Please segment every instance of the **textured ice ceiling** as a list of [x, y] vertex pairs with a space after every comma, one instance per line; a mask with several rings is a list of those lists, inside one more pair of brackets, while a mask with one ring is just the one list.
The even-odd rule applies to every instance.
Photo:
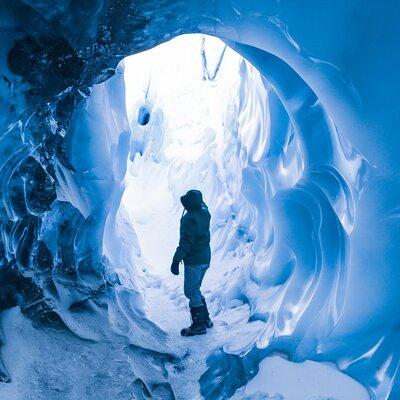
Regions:
[[[399, 114], [397, 110], [399, 53], [397, 48], [399, 9], [395, 2], [331, 1], [138, 1], [49, 2], [44, 1], [0, 1], [1, 57], [1, 132], [0, 141], [1, 187], [1, 271], [2, 308], [6, 308], [7, 292], [18, 291], [23, 313], [38, 326], [49, 326], [101, 344], [126, 339], [132, 344], [122, 357], [128, 357], [135, 379], [132, 391], [139, 397], [149, 392], [155, 397], [174, 398], [163, 365], [174, 357], [165, 350], [165, 334], [143, 316], [141, 293], [145, 281], [132, 260], [129, 274], [119, 268], [128, 250], [119, 238], [115, 217], [124, 188], [125, 166], [133, 146], [138, 151], [144, 142], [133, 136], [131, 122], [126, 114], [122, 71], [116, 65], [126, 56], [143, 51], [184, 33], [203, 33], [219, 37], [259, 71], [262, 82], [257, 93], [245, 89], [234, 118], [245, 125], [250, 92], [259, 108], [262, 100], [267, 111], [258, 115], [260, 122], [249, 143], [243, 143], [232, 153], [240, 158], [238, 203], [231, 203], [239, 218], [230, 242], [240, 248], [248, 243], [255, 258], [240, 263], [241, 273], [230, 280], [237, 296], [247, 300], [255, 319], [264, 323], [262, 333], [243, 351], [231, 343], [212, 354], [200, 382], [204, 398], [226, 398], [253, 377], [259, 362], [273, 351], [285, 351], [295, 362], [307, 359], [335, 362], [339, 368], [366, 386], [375, 399], [398, 399], [400, 279], [399, 223]], [[0, 363], [3, 382], [10, 378], [5, 366]]]

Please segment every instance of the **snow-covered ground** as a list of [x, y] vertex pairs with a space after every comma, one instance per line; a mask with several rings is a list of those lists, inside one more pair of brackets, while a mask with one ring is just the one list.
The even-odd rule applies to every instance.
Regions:
[[282, 400], [365, 400], [370, 398], [366, 389], [361, 385], [352, 379], [338, 371], [335, 366], [311, 361], [307, 361], [300, 363], [293, 363], [277, 356], [273, 356], [265, 359], [260, 363], [260, 369], [258, 373], [245, 387], [238, 390], [233, 399], [259, 399]]
[[[151, 358], [142, 360], [142, 365], [135, 364], [135, 348], [131, 348], [126, 340], [116, 335], [109, 340], [98, 342], [82, 340], [68, 331], [48, 328], [34, 328], [30, 320], [25, 318], [17, 307], [6, 312], [2, 316], [3, 333], [5, 340], [1, 353], [5, 365], [12, 379], [10, 383], [0, 383], [0, 400], [100, 400], [130, 400], [135, 392], [135, 387], [140, 385], [140, 374], [150, 367]], [[169, 398], [165, 392], [159, 398]]]
[[[257, 326], [252, 326], [248, 324], [249, 312], [248, 306], [238, 303], [218, 311], [212, 302], [210, 309], [215, 325], [205, 336], [189, 338], [182, 338], [179, 333], [181, 327], [190, 324], [187, 302], [184, 296], [180, 285], [174, 285], [168, 280], [152, 277], [150, 285], [146, 291], [146, 308], [149, 317], [168, 333], [168, 344], [175, 352], [183, 357], [180, 363], [169, 367], [169, 379], [177, 400], [183, 400], [190, 399], [197, 400], [201, 399], [198, 380], [205, 370], [207, 357], [215, 349], [223, 346], [231, 339], [242, 335], [245, 341], [245, 336], [259, 333]], [[279, 356], [271, 356], [261, 361], [259, 373], [243, 388], [238, 390], [233, 398], [238, 400], [242, 399], [299, 400], [369, 400], [370, 398], [365, 388], [357, 382], [342, 373], [333, 365], [308, 361], [301, 363], [293, 363]], [[205, 284], [205, 295], [210, 298], [210, 295]]]
[[[17, 307], [2, 314], [6, 345], [2, 349], [2, 357], [12, 377], [12, 383], [0, 383], [0, 399], [5, 400], [115, 400], [130, 400], [134, 391], [134, 375], [140, 367], [132, 364], [132, 355], [135, 351], [122, 339], [99, 343], [82, 340], [70, 333], [46, 328], [35, 329], [29, 320], [22, 316]], [[215, 304], [211, 303], [211, 312], [215, 325], [204, 337], [182, 338], [179, 333], [181, 327], [189, 324], [189, 315], [178, 277], [175, 282], [149, 276], [149, 285], [146, 291], [146, 310], [150, 319], [157, 323], [168, 335], [168, 345], [178, 357], [174, 363], [167, 363], [168, 378], [177, 400], [201, 400], [198, 379], [205, 370], [207, 356], [217, 347], [223, 346], [230, 337], [249, 334], [248, 317], [248, 307], [239, 303], [234, 307], [217, 311]], [[235, 394], [234, 399], [307, 400], [368, 400], [369, 396], [362, 386], [332, 366], [309, 361], [297, 364], [273, 355], [261, 362], [259, 374]], [[162, 400], [167, 398], [164, 394], [156, 398]], [[206, 297], [211, 296], [205, 289]]]

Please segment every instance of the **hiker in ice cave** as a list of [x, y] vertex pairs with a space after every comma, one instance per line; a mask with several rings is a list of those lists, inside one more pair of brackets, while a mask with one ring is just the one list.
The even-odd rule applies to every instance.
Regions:
[[200, 290], [201, 285], [206, 272], [210, 265], [211, 258], [210, 239], [210, 214], [206, 205], [203, 200], [202, 193], [197, 190], [189, 190], [185, 195], [180, 198], [184, 211], [180, 223], [180, 237], [179, 244], [174, 255], [171, 267], [171, 272], [175, 275], [179, 275], [179, 266], [182, 260], [184, 264], [184, 294], [189, 300], [189, 304], [192, 321], [190, 326], [181, 330], [181, 336], [192, 336], [205, 334], [213, 325], [209, 315], [205, 299]]

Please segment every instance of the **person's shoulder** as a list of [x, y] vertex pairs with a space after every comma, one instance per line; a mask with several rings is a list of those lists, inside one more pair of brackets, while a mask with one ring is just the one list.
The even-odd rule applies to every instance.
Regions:
[[206, 216], [209, 217], [211, 216], [209, 210], [207, 206], [203, 206], [200, 210], [200, 212], [201, 214]]
[[182, 218], [182, 221], [190, 223], [190, 222], [194, 221], [194, 222], [196, 221], [195, 217], [195, 213], [194, 212], [189, 210], [189, 211], [186, 212]]

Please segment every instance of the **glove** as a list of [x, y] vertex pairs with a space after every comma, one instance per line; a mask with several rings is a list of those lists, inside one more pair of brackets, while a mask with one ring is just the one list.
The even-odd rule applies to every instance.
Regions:
[[176, 259], [173, 259], [171, 266], [171, 273], [175, 275], [179, 275], [179, 265], [180, 261]]

